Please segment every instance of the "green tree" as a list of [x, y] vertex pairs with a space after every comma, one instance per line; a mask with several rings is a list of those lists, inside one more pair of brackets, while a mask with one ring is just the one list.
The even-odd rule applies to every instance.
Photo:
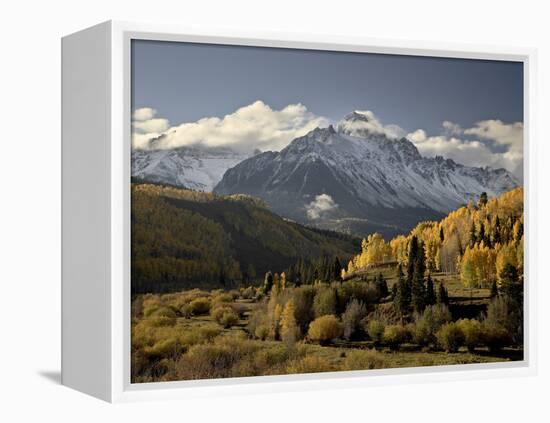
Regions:
[[485, 207], [488, 201], [488, 197], [486, 192], [482, 192], [480, 195], [478, 203], [478, 208], [482, 208]]
[[428, 274], [426, 282], [426, 305], [432, 305], [436, 303], [437, 302], [436, 293], [435, 293], [433, 281], [430, 274]]
[[438, 285], [437, 295], [436, 296], [436, 300], [437, 304], [441, 304], [448, 305], [449, 303], [448, 293], [443, 283], [440, 282]]

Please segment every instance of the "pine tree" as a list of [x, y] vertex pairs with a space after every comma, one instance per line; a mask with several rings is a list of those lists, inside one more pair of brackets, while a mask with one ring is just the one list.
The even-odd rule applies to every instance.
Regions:
[[433, 281], [430, 274], [428, 274], [426, 282], [426, 305], [434, 305], [436, 302], [436, 296], [434, 288]]
[[338, 257], [336, 255], [334, 260], [333, 267], [333, 279], [337, 281], [341, 281], [342, 279], [342, 266]]
[[273, 285], [273, 274], [269, 271], [265, 274], [264, 281], [263, 290], [266, 295], [270, 293]]
[[389, 293], [389, 288], [388, 290], [387, 282], [381, 272], [375, 280], [376, 287], [379, 295], [379, 298], [383, 298], [387, 297]]
[[443, 243], [445, 239], [443, 228], [443, 226], [440, 226], [439, 236], [441, 243]]
[[478, 237], [479, 242], [484, 242], [487, 246], [487, 241], [485, 231], [485, 227], [482, 221], [480, 224], [480, 225]]
[[408, 258], [407, 267], [407, 281], [410, 285], [413, 279], [415, 266], [416, 264], [419, 253], [418, 251], [419, 247], [418, 244], [418, 240], [416, 236], [412, 236], [409, 246]]
[[486, 192], [482, 192], [480, 195], [478, 203], [478, 208], [484, 208], [488, 201], [488, 197]]
[[449, 303], [448, 297], [448, 293], [443, 283], [439, 283], [438, 285], [437, 298], [436, 300], [438, 304], [443, 304], [448, 305]]
[[470, 231], [470, 237], [469, 244], [470, 248], [474, 248], [473, 247], [477, 242], [478, 241], [477, 236], [475, 222], [472, 220]]
[[399, 313], [403, 316], [409, 313], [411, 304], [411, 293], [410, 286], [406, 279], [401, 267], [399, 264], [397, 272], [397, 276], [398, 280], [395, 285], [395, 293], [393, 301], [395, 309]]
[[495, 219], [495, 221], [493, 231], [493, 244], [501, 243], [501, 233], [500, 220], [498, 216], [498, 214]]

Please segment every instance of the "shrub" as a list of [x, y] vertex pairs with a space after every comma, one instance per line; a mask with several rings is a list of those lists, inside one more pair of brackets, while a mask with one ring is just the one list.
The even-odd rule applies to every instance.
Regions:
[[231, 309], [224, 311], [219, 321], [219, 322], [224, 328], [228, 328], [234, 325], [238, 322], [239, 318], [237, 314]]
[[436, 341], [435, 335], [442, 325], [451, 321], [452, 317], [450, 312], [447, 306], [443, 304], [438, 304], [426, 307], [422, 314], [417, 314], [415, 317], [414, 336], [414, 341], [421, 345], [427, 345]]
[[210, 311], [211, 305], [210, 300], [204, 297], [200, 297], [193, 300], [189, 303], [191, 314], [196, 315], [206, 314]]
[[341, 323], [338, 320], [335, 315], [325, 315], [316, 319], [310, 324], [308, 334], [309, 338], [313, 341], [318, 342], [323, 345], [327, 344], [331, 341], [341, 336], [343, 331]]
[[481, 323], [477, 320], [473, 319], [462, 319], [457, 322], [457, 324], [462, 331], [464, 335], [464, 344], [468, 349], [469, 352], [473, 352], [476, 346], [480, 344], [483, 336], [483, 332]]
[[342, 367], [343, 370], [356, 370], [379, 369], [385, 367], [385, 360], [383, 354], [378, 352], [375, 350], [351, 350], [344, 361]]
[[256, 291], [254, 287], [250, 286], [242, 290], [241, 295], [243, 299], [252, 299], [255, 297], [256, 293]]
[[399, 348], [399, 346], [409, 340], [409, 332], [404, 326], [400, 325], [390, 325], [385, 327], [383, 338], [384, 343], [388, 345], [391, 349], [395, 350]]
[[300, 373], [310, 373], [325, 372], [333, 370], [333, 368], [329, 362], [325, 359], [315, 355], [310, 355], [294, 361], [290, 363], [287, 367], [287, 373], [293, 374]]
[[161, 317], [176, 318], [176, 314], [174, 310], [170, 307], [165, 306], [161, 306], [153, 310], [148, 313], [148, 317]]
[[465, 340], [464, 334], [457, 323], [451, 322], [443, 325], [439, 330], [436, 335], [438, 343], [445, 351], [452, 353], [457, 352], [460, 347], [464, 344]]
[[324, 315], [334, 315], [336, 312], [336, 292], [331, 286], [322, 285], [317, 288], [313, 303], [313, 308], [316, 318]]
[[233, 297], [230, 293], [221, 293], [213, 297], [212, 304], [228, 303], [232, 302], [234, 298]]
[[261, 324], [255, 327], [254, 336], [260, 340], [264, 340], [268, 338], [270, 330], [269, 326]]
[[224, 313], [233, 311], [232, 307], [225, 305], [220, 304], [216, 306], [210, 310], [210, 314], [214, 320], [215, 320], [219, 323]]
[[482, 328], [482, 340], [484, 344], [488, 347], [490, 352], [497, 352], [510, 342], [510, 337], [508, 332], [505, 327], [497, 324], [491, 324], [483, 321]]
[[349, 340], [357, 331], [359, 329], [361, 320], [366, 316], [367, 312], [365, 304], [354, 299], [348, 303], [346, 310], [342, 315], [343, 331], [344, 337]]
[[383, 322], [378, 320], [370, 320], [367, 325], [367, 332], [371, 340], [376, 344], [381, 343], [383, 339], [385, 330], [385, 326]]

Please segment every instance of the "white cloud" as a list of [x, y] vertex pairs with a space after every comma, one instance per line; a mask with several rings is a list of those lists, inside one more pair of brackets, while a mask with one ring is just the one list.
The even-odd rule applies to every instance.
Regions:
[[322, 214], [329, 212], [338, 208], [338, 204], [334, 202], [331, 196], [327, 194], [320, 194], [315, 197], [315, 200], [310, 203], [306, 206], [307, 215], [309, 219], [314, 220], [319, 219]]
[[133, 114], [133, 120], [136, 121], [144, 121], [152, 119], [156, 115], [157, 111], [155, 109], [147, 107], [143, 107], [145, 108], [140, 108], [135, 110]]
[[135, 131], [140, 132], [144, 134], [154, 133], [158, 133], [166, 131], [169, 127], [169, 122], [167, 119], [159, 118], [154, 118], [146, 120], [138, 121], [133, 122], [133, 127]]
[[329, 122], [325, 118], [317, 116], [310, 112], [301, 104], [291, 104], [280, 110], [274, 110], [261, 101], [257, 101], [221, 118], [215, 117], [206, 117], [194, 122], [185, 123], [158, 131], [161, 125], [149, 128], [155, 131], [145, 135], [134, 130], [133, 143], [134, 148], [148, 148], [151, 140], [156, 137], [155, 147], [167, 149], [199, 144], [211, 147], [227, 146], [240, 151], [251, 152], [255, 149], [268, 150], [280, 150], [295, 138], [303, 135], [319, 126], [327, 126]]
[[406, 133], [400, 126], [393, 124], [384, 125], [380, 119], [370, 110], [356, 110], [355, 113], [366, 116], [367, 120], [366, 121], [360, 120], [348, 121], [350, 120], [343, 120], [338, 123], [338, 128], [352, 135], [356, 135], [361, 136], [365, 131], [371, 133], [384, 135], [390, 138], [394, 139], [403, 137]]
[[[448, 121], [443, 123], [445, 134], [434, 136], [428, 136], [424, 130], [419, 129], [406, 135], [416, 146], [422, 155], [432, 157], [437, 155], [452, 159], [461, 164], [480, 167], [489, 166], [495, 168], [505, 168], [521, 179], [523, 171], [523, 123], [515, 123], [507, 124], [497, 120], [479, 121], [472, 128], [462, 129], [458, 125]], [[466, 139], [459, 134], [467, 136], [476, 136], [482, 139], [491, 140], [506, 150], [499, 152], [493, 151], [487, 143], [477, 139]]]
[[464, 130], [464, 133], [468, 135], [474, 135], [481, 138], [494, 140], [501, 145], [509, 146], [514, 149], [521, 150], [523, 145], [523, 122], [517, 122], [508, 124], [498, 120], [485, 120], [476, 123], [474, 127]]
[[459, 124], [454, 123], [450, 121], [443, 121], [442, 125], [446, 133], [450, 135], [456, 135], [461, 134], [463, 130]]

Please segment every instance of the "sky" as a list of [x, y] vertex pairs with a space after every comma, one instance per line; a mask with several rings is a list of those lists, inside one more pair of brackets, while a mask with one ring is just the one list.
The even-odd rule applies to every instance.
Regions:
[[215, 146], [225, 145], [240, 149], [280, 150], [293, 139], [316, 127], [338, 122], [347, 113], [358, 109], [371, 116], [373, 123], [390, 136], [407, 136], [425, 156], [443, 155], [467, 165], [505, 167], [522, 179], [523, 111], [523, 64], [516, 62], [488, 61], [355, 53], [196, 44], [187, 43], [135, 40], [132, 44], [132, 93], [134, 148], [147, 148], [151, 139], [163, 134], [163, 149], [198, 143]]

